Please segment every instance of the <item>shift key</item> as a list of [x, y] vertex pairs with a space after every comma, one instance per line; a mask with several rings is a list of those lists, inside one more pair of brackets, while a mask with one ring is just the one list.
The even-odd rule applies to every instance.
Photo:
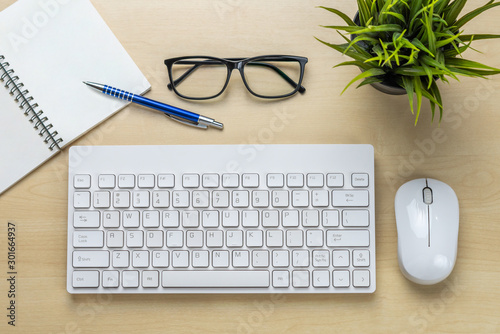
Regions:
[[327, 230], [326, 239], [327, 247], [369, 247], [369, 230]]
[[109, 267], [109, 251], [73, 251], [73, 267], [78, 268], [104, 268]]

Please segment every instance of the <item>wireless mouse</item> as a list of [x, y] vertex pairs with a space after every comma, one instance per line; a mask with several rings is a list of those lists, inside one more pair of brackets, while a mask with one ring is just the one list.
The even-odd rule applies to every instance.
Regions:
[[404, 276], [415, 283], [429, 285], [438, 283], [447, 278], [452, 271], [456, 262], [459, 225], [459, 206], [458, 199], [452, 188], [443, 182], [428, 178], [422, 178], [407, 182], [400, 187], [396, 194], [395, 201], [395, 211], [398, 239], [398, 259], [400, 268]]

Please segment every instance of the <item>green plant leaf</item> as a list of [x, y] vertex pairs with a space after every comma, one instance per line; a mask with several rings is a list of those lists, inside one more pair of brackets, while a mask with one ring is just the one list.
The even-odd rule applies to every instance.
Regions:
[[375, 42], [376, 44], [377, 40], [376, 39], [368, 36], [357, 36], [356, 38], [351, 41], [346, 49], [346, 51], [350, 49], [353, 45], [356, 45], [356, 43], [363, 41]]
[[454, 41], [458, 39], [460, 35], [460, 32], [459, 34], [453, 35], [450, 37], [443, 40], [440, 40], [436, 42], [436, 47], [439, 48], [449, 44]]
[[464, 41], [479, 40], [492, 39], [496, 38], [500, 38], [500, 35], [496, 34], [470, 34], [468, 35], [462, 35], [460, 36], [460, 40]]
[[[345, 54], [346, 55], [356, 60], [364, 62], [369, 58], [359, 52], [351, 50], [346, 51]], [[343, 44], [335, 45], [337, 44], [331, 44], [321, 40], [315, 37], [318, 41], [343, 54], [348, 45], [347, 43]]]
[[450, 27], [454, 24], [467, 1], [468, 0], [454, 0], [446, 9], [445, 19], [449, 27]]
[[365, 26], [367, 21], [370, 17], [370, 10], [365, 1], [363, 0], [357, 0], [359, 15], [360, 24], [361, 26]]
[[365, 85], [376, 83], [384, 82], [382, 81], [384, 80], [376, 77], [368, 77], [370, 78], [366, 78], [355, 88], [359, 88]]
[[376, 76], [383, 75], [386, 73], [385, 71], [379, 68], [372, 68], [368, 70], [363, 72], [362, 72], [349, 82], [342, 92], [341, 94], [343, 94], [347, 88], [357, 81], [364, 78]]
[[321, 8], [336, 14], [340, 17], [350, 26], [356, 26], [356, 25], [350, 17], [342, 12], [336, 9], [322, 6], [319, 6], [319, 8]]
[[402, 78], [403, 87], [404, 87], [407, 93], [409, 101], [411, 112], [413, 114], [414, 114], [413, 99], [414, 91], [414, 87], [413, 80], [409, 77], [404, 76], [400, 77]]
[[345, 31], [351, 34], [355, 34], [360, 28], [364, 28], [363, 27], [355, 26], [321, 26], [321, 27], [330, 29], [341, 30]]
[[498, 72], [500, 72], [500, 69], [499, 69], [482, 64], [478, 62], [473, 61], [461, 58], [451, 58], [446, 60], [446, 65], [451, 65], [455, 67], [463, 68], [468, 69], [481, 69], [493, 71]]
[[[434, 96], [438, 103], [440, 114], [439, 122], [440, 124], [442, 120], [443, 110], [443, 105], [441, 95], [438, 87], [436, 82], [434, 81], [433, 81], [430, 89], [430, 93]], [[432, 120], [434, 120], [434, 112], [433, 115]]]
[[461, 27], [474, 18], [485, 11], [500, 5], [500, 2], [495, 3], [489, 2], [489, 3], [470, 12], [466, 14], [458, 20], [453, 24], [456, 30], [460, 29]]
[[353, 65], [358, 67], [363, 70], [368, 70], [373, 67], [364, 62], [358, 61], [347, 61], [338, 64], [332, 67], [334, 68], [338, 67], [343, 66]]
[[382, 25], [377, 25], [379, 26], [370, 25], [365, 28], [353, 31], [352, 30], [352, 34], [354, 34], [358, 35], [367, 33], [384, 32], [402, 32], [403, 30], [401, 26], [396, 24], [386, 24]]
[[451, 0], [438, 0], [435, 5], [435, 13], [439, 15], [441, 15], [444, 10], [448, 5], [450, 1]]
[[[427, 75], [425, 71], [422, 67], [423, 66], [414, 66], [410, 67], [400, 67], [394, 70], [393, 73], [399, 75], [403, 76], [416, 77], [425, 76]], [[447, 73], [441, 70], [435, 69], [431, 69], [433, 75], [438, 75], [447, 74]]]
[[420, 77], [413, 77], [412, 79], [417, 100], [417, 108], [415, 118], [415, 127], [417, 124], [418, 120], [421, 109], [422, 101], [422, 85]]
[[419, 39], [415, 38], [410, 42], [414, 45], [414, 46], [423, 51], [427, 53], [431, 56], [434, 57], [434, 55]]

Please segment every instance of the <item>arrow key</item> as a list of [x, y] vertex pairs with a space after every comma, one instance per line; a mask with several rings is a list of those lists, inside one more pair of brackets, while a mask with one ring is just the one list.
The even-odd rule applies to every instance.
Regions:
[[354, 270], [353, 273], [353, 286], [356, 287], [369, 287], [370, 285], [370, 274], [369, 270]]
[[349, 270], [334, 270], [333, 273], [333, 286], [336, 287], [349, 287], [350, 283], [349, 276]]
[[312, 282], [314, 287], [329, 287], [330, 283], [330, 275], [328, 270], [315, 270], [313, 271], [313, 275]]

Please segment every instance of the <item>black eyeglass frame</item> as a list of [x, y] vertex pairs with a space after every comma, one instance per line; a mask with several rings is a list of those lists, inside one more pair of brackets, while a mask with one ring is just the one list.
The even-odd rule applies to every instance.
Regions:
[[[177, 95], [183, 98], [193, 100], [205, 100], [215, 98], [221, 95], [227, 88], [233, 70], [238, 69], [244, 84], [247, 89], [251, 94], [260, 98], [269, 99], [273, 99], [284, 98], [293, 95], [298, 92], [303, 93], [307, 90], [302, 85], [306, 63], [308, 62], [308, 58], [299, 56], [281, 55], [265, 55], [248, 58], [222, 58], [207, 56], [189, 56], [170, 58], [163, 61], [168, 70], [170, 84], [166, 85], [169, 90], [173, 90]], [[199, 65], [194, 63], [192, 68], [187, 70], [185, 73], [175, 80], [173, 79], [172, 68], [174, 63], [187, 59], [196, 59], [213, 60], [225, 65], [227, 69], [227, 74], [226, 81], [220, 92], [214, 95], [206, 97], [194, 97], [186, 96], [177, 91], [176, 86], [194, 71]], [[259, 64], [271, 68], [275, 71], [285, 80], [291, 85], [295, 87], [293, 91], [289, 93], [281, 95], [271, 96], [262, 95], [252, 91], [245, 78], [244, 73], [245, 64], [251, 63], [261, 59], [267, 61], [297, 61], [300, 65], [300, 75], [297, 83], [278, 68], [271, 64]]]

